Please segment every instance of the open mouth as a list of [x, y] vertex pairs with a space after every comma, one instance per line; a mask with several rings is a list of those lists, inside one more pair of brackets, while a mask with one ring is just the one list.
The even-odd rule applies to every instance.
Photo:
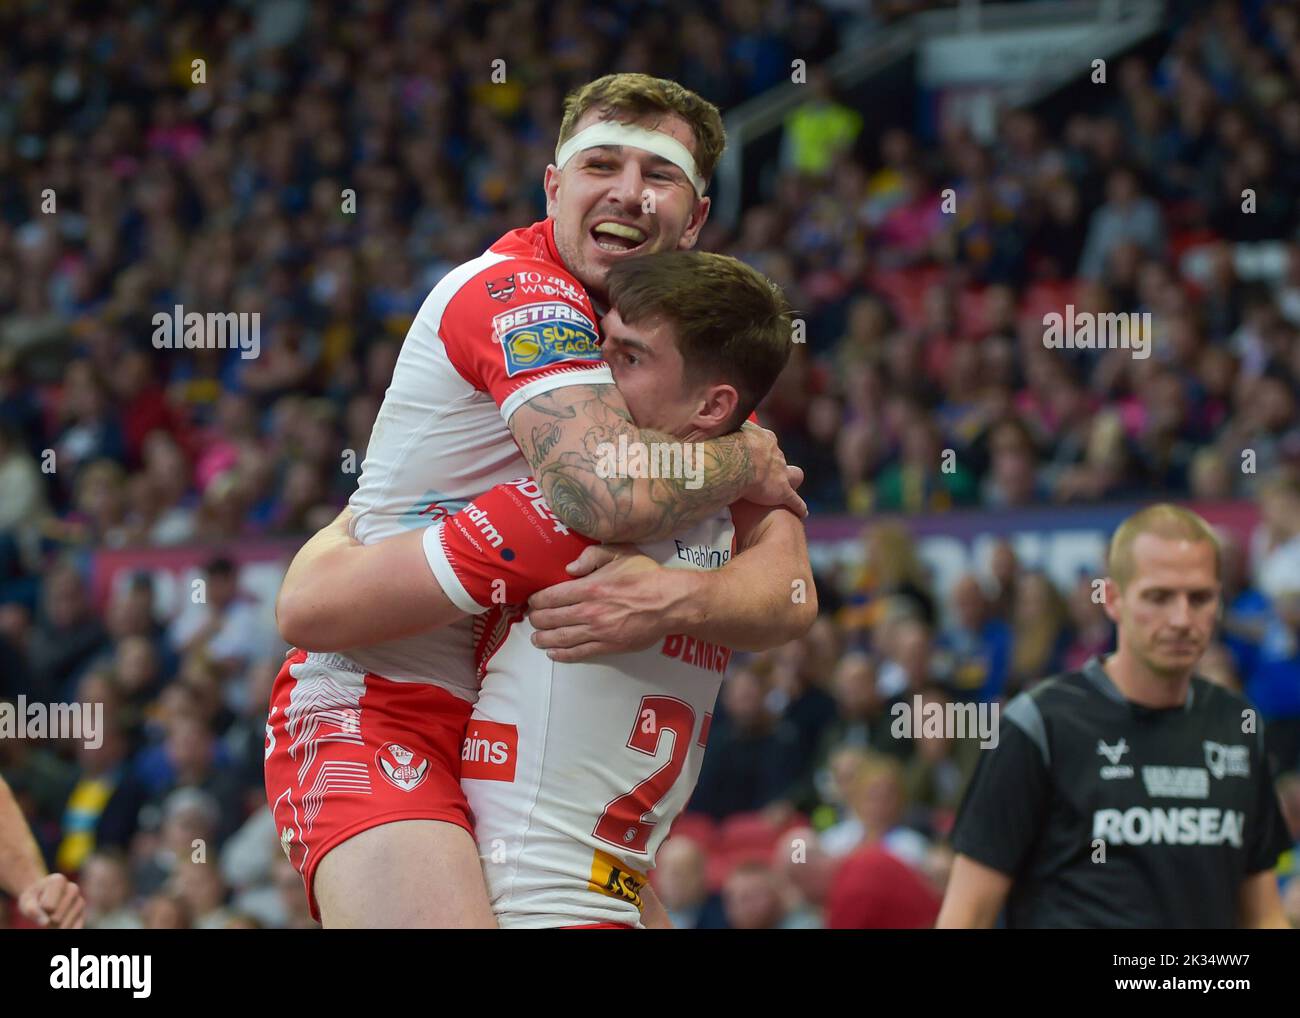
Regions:
[[648, 240], [647, 235], [638, 228], [615, 222], [602, 222], [592, 228], [590, 234], [597, 247], [604, 251], [615, 254], [624, 254], [641, 248]]

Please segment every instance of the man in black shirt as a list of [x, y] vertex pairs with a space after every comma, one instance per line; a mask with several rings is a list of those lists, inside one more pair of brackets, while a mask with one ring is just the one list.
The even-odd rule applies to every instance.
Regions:
[[1039, 684], [1006, 706], [997, 747], [984, 753], [958, 813], [953, 840], [956, 858], [937, 927], [991, 927], [1005, 906], [1008, 927], [1172, 928], [1285, 927], [1273, 866], [1287, 844], [1270, 765], [1264, 756], [1261, 723], [1248, 702], [1192, 673], [1212, 637], [1220, 606], [1218, 547], [1212, 531], [1198, 515], [1168, 504], [1140, 511], [1121, 525], [1110, 543], [1104, 609], [1118, 628], [1117, 653]]

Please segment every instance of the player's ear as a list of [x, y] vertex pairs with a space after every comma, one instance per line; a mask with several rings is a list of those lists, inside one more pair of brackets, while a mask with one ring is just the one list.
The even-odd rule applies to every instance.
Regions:
[[555, 218], [558, 204], [558, 191], [560, 180], [560, 170], [553, 164], [548, 164], [545, 171], [543, 185], [546, 198], [546, 211], [549, 218]]
[[698, 239], [699, 234], [707, 220], [711, 204], [711, 198], [705, 197], [697, 200], [690, 219], [677, 246], [681, 250], [688, 250], [693, 249]]
[[731, 420], [739, 404], [739, 394], [733, 386], [725, 383], [711, 384], [705, 388], [700, 408], [697, 414], [696, 427], [703, 431], [712, 431], [726, 427]]
[[1106, 577], [1104, 582], [1102, 607], [1108, 618], [1117, 625], [1120, 620], [1119, 603], [1121, 592], [1119, 587], [1115, 580], [1110, 577]]

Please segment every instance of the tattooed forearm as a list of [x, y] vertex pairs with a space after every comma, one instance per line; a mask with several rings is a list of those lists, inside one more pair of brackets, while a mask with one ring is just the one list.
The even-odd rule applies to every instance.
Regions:
[[621, 396], [613, 385], [580, 385], [552, 391], [531, 399], [524, 406], [539, 414], [563, 420], [572, 420], [581, 412], [591, 412], [605, 417], [614, 416], [632, 424], [632, 418]]
[[553, 422], [546, 426], [534, 428], [532, 438], [533, 446], [536, 451], [536, 455], [541, 459], [545, 459], [559, 441], [562, 435], [562, 430], [557, 423]]
[[755, 479], [747, 445], [739, 433], [693, 444], [696, 467], [691, 476], [645, 477], [609, 469], [608, 450], [640, 444], [644, 449], [679, 442], [671, 435], [637, 427], [614, 386], [569, 386], [526, 402], [511, 418], [510, 425], [556, 516], [579, 532], [602, 541], [637, 541], [664, 537], [686, 526], [690, 526], [737, 499]]

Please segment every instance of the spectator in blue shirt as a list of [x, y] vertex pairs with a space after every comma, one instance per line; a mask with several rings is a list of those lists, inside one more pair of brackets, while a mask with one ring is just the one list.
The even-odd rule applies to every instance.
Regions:
[[955, 618], [952, 624], [940, 633], [939, 648], [951, 657], [950, 684], [954, 695], [961, 699], [989, 702], [999, 698], [1006, 683], [1011, 644], [1011, 632], [1006, 623], [991, 616], [989, 604], [977, 579], [969, 574], [958, 582], [951, 595]]

